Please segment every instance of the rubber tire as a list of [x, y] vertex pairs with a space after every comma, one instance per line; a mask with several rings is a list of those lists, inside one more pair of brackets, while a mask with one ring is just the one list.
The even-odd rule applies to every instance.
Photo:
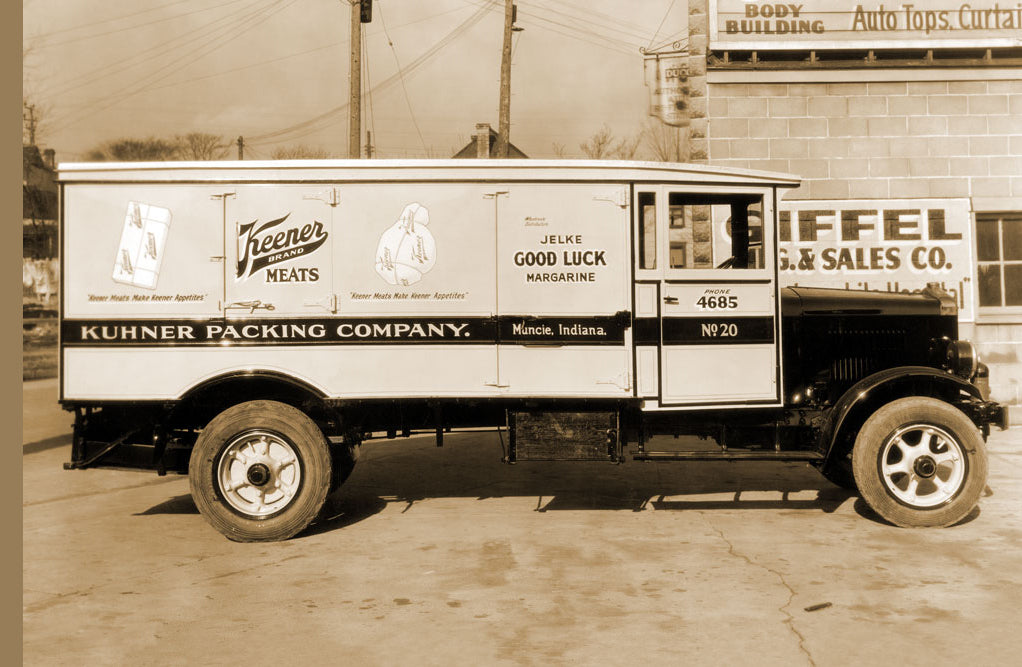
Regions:
[[843, 489], [855, 492], [858, 488], [854, 477], [853, 466], [851, 458], [851, 452], [849, 455], [834, 461], [820, 470], [823, 477], [833, 484]]
[[[328, 442], [319, 427], [303, 412], [289, 405], [275, 401], [259, 400], [235, 405], [216, 416], [201, 433], [192, 451], [189, 466], [190, 487], [195, 504], [208, 523], [229, 539], [240, 542], [257, 542], [286, 540], [306, 528], [318, 515], [329, 492], [331, 480], [331, 459]], [[302, 478], [301, 487], [291, 503], [278, 513], [267, 518], [246, 517], [235, 510], [222, 498], [216, 478], [216, 463], [225, 446], [238, 434], [251, 429], [271, 430], [287, 439], [300, 456]]]
[[[853, 471], [861, 496], [872, 509], [889, 522], [905, 528], [950, 526], [964, 519], [975, 507], [985, 487], [988, 466], [985, 446], [977, 428], [965, 414], [953, 406], [937, 399], [926, 397], [910, 397], [896, 400], [877, 410], [864, 424], [857, 436], [853, 450]], [[940, 427], [956, 440], [966, 459], [966, 475], [957, 494], [941, 505], [931, 508], [913, 508], [895, 499], [885, 488], [878, 466], [878, 459], [887, 438], [900, 428], [914, 423], [926, 423]]]

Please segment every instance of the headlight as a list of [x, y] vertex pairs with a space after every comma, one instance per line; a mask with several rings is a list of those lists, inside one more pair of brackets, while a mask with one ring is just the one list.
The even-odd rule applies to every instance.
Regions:
[[979, 360], [975, 349], [970, 341], [949, 341], [946, 352], [947, 368], [957, 375], [966, 379], [972, 378], [978, 368]]

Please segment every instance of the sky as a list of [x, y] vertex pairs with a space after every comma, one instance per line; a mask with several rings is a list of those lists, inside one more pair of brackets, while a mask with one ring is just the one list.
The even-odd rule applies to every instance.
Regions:
[[[341, 158], [347, 156], [350, 10], [348, 0], [23, 0], [24, 89], [40, 120], [36, 144], [56, 150], [58, 161], [82, 160], [91, 148], [116, 138], [166, 137], [193, 132], [213, 133], [231, 141], [241, 134], [246, 138], [245, 159], [268, 159], [275, 148], [305, 144]], [[554, 157], [559, 144], [566, 158], [584, 156], [579, 144], [606, 125], [618, 138], [636, 135], [647, 118], [648, 92], [644, 84], [641, 50], [684, 38], [687, 32], [687, 2], [675, 0], [519, 0], [512, 64], [511, 141], [532, 158]], [[470, 140], [476, 123], [487, 122], [497, 129], [503, 8], [501, 0], [374, 0], [372, 23], [365, 25], [362, 128], [372, 130], [377, 157], [448, 157]]]

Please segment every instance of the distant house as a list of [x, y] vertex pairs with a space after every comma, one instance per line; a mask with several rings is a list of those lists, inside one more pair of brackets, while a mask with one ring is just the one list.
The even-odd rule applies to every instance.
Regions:
[[58, 191], [54, 156], [54, 152], [51, 148], [42, 152], [35, 146], [23, 146], [23, 253], [26, 258], [51, 258], [57, 255], [57, 237], [56, 226], [58, 214]]
[[[452, 156], [457, 159], [468, 158], [489, 158], [494, 157], [493, 152], [498, 136], [497, 132], [492, 129], [488, 123], [481, 123], [476, 125], [476, 133], [470, 142]], [[509, 145], [507, 158], [522, 159], [529, 157], [512, 144]]]

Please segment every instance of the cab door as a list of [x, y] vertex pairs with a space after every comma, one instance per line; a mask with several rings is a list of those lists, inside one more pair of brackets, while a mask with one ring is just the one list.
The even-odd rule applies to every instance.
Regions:
[[693, 189], [667, 186], [636, 187], [636, 316], [645, 320], [636, 356], [641, 394], [648, 399], [645, 407], [657, 409], [741, 404], [762, 406], [780, 404], [779, 316], [774, 256], [773, 205], [771, 190]]

